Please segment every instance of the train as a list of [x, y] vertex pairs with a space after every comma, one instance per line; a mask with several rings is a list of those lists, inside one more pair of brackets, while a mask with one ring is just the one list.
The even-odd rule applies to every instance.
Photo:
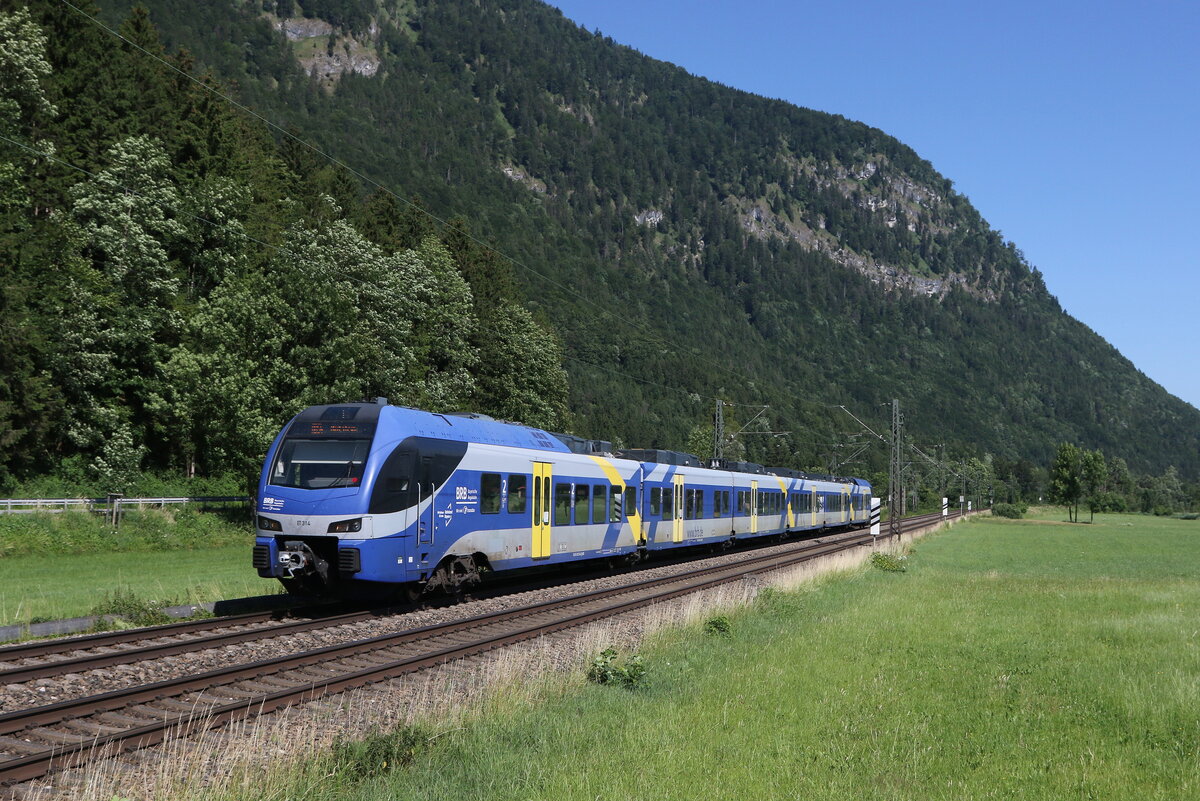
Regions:
[[625, 564], [675, 549], [724, 546], [756, 539], [867, 523], [871, 508], [871, 485], [863, 479], [817, 475], [741, 462], [702, 463], [695, 455], [659, 449], [613, 449], [611, 444], [467, 413], [438, 413], [392, 405], [382, 398], [373, 401], [312, 406], [299, 413], [282, 428], [266, 454], [256, 495], [253, 564], [261, 577], [279, 580], [289, 592], [347, 597], [401, 596], [414, 599], [433, 593], [462, 594], [489, 576], [560, 569], [581, 563]]

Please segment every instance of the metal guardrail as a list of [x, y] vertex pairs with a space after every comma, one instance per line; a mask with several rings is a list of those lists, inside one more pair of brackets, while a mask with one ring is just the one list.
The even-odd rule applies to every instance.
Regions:
[[117, 496], [111, 496], [103, 498], [15, 499], [0, 499], [0, 514], [45, 513], [59, 513], [73, 509], [81, 511], [96, 512], [107, 512], [134, 507], [139, 509], [196, 503], [203, 505], [218, 504], [249, 503], [250, 499], [246, 496], [204, 496], [182, 497], [130, 498]]

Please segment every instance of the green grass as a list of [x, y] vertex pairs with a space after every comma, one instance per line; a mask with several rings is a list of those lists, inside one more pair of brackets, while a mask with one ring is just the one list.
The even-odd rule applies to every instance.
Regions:
[[259, 578], [249, 564], [254, 535], [243, 511], [205, 512], [186, 507], [129, 512], [115, 532], [99, 516], [83, 513], [0, 515], [0, 625], [89, 615], [119, 594], [123, 600], [165, 605], [201, 602], [273, 592], [277, 585]]
[[173, 605], [266, 594], [276, 591], [278, 584], [259, 578], [250, 565], [250, 542], [242, 545], [180, 552], [133, 552], [31, 556], [0, 559], [0, 625], [89, 615], [117, 592], [161, 605]]
[[376, 738], [365, 747], [324, 757], [280, 797], [300, 799], [544, 799], [567, 800], [673, 799], [1194, 799], [1200, 792], [1200, 523], [1172, 519], [1103, 515], [1092, 525], [1061, 525], [1052, 509], [1037, 521], [978, 518], [919, 544], [901, 572], [872, 569], [819, 582], [797, 593], [767, 593], [752, 610], [729, 614], [726, 636], [705, 636], [702, 626], [667, 633], [642, 650], [647, 682], [640, 690], [577, 681], [535, 703], [507, 697], [473, 722], [423, 737], [408, 728], [396, 735], [397, 749]]
[[102, 516], [85, 512], [76, 512], [0, 515], [0, 558], [36, 555], [137, 551], [168, 551], [204, 549], [252, 542], [254, 536], [248, 513], [243, 509], [204, 511], [187, 506], [160, 509], [128, 510], [116, 530], [107, 524]]

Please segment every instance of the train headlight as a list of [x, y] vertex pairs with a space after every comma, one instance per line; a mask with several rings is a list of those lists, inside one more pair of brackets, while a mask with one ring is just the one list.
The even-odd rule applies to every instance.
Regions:
[[362, 517], [330, 523], [326, 533], [348, 533], [359, 532], [362, 527]]
[[257, 519], [258, 528], [264, 530], [282, 532], [282, 527], [279, 521], [260, 516]]

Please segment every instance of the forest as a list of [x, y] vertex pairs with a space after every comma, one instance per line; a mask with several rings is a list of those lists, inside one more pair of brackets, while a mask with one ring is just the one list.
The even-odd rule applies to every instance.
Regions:
[[[438, 409], [470, 408], [553, 428], [565, 423], [567, 386], [556, 335], [523, 307], [508, 265], [466, 236], [459, 221], [436, 231], [425, 213], [382, 192], [363, 197], [344, 189], [354, 178], [272, 138], [268, 129], [213, 98], [205, 88], [131, 48], [115, 48], [105, 32], [83, 24], [63, 6], [48, 4], [41, 20], [20, 9], [0, 16], [5, 96], [0, 106], [0, 151], [4, 162], [0, 246], [4, 266], [0, 406], [0, 486], [50, 471], [84, 484], [123, 489], [144, 470], [186, 475], [252, 472], [280, 425], [300, 408], [332, 398], [388, 397], [392, 402]], [[127, 18], [120, 32], [139, 46], [161, 54], [156, 32], [143, 10]], [[184, 55], [172, 63], [191, 68]]]
[[[890, 399], [902, 399], [909, 436], [950, 461], [1025, 467], [1049, 464], [1058, 443], [1071, 440], [1123, 459], [1137, 475], [1200, 477], [1200, 411], [1164, 392], [1092, 331], [1063, 313], [1034, 268], [927, 162], [894, 138], [870, 126], [716, 85], [580, 28], [535, 0], [245, 2], [198, 4], [166, 0], [105, 6], [1, 0], [0, 5], [0, 270], [0, 486], [11, 488], [42, 475], [117, 488], [147, 471], [180, 476], [245, 475], [286, 418], [307, 404], [378, 396], [435, 410], [469, 410], [632, 446], [683, 448], [703, 442], [716, 398], [729, 403], [731, 431], [755, 418], [754, 431], [729, 444], [739, 456], [768, 464], [878, 476], [887, 464], [886, 449], [874, 446], [844, 462], [865, 433], [841, 406], [883, 429]], [[327, 24], [318, 52], [369, 51], [379, 70], [320, 79], [279, 25], [294, 16]]]

